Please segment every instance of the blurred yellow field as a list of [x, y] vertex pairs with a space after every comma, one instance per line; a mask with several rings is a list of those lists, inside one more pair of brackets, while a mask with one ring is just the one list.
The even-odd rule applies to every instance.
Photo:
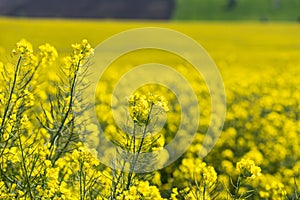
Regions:
[[[0, 70], [1, 74], [0, 99], [0, 170], [0, 198], [35, 199], [229, 199], [299, 199], [298, 184], [300, 180], [300, 90], [300, 80], [297, 76], [300, 72], [300, 25], [294, 23], [206, 22], [105, 21], [35, 20], [1, 18], [0, 23], [1, 34], [0, 43]], [[185, 34], [203, 46], [216, 64], [225, 84], [227, 113], [223, 129], [212, 151], [201, 160], [198, 155], [212, 115], [210, 93], [203, 79], [190, 64], [179, 56], [162, 51], [146, 49], [129, 53], [117, 59], [109, 66], [97, 88], [96, 107], [98, 118], [105, 135], [123, 150], [133, 153], [157, 152], [174, 139], [183, 113], [186, 112], [193, 116], [194, 111], [189, 98], [184, 99], [188, 111], [180, 107], [176, 94], [167, 87], [152, 84], [139, 88], [136, 94], [125, 99], [118, 99], [112, 95], [118, 82], [124, 74], [138, 65], [155, 62], [171, 66], [179, 72], [190, 84], [198, 99], [201, 113], [198, 130], [193, 142], [181, 157], [166, 167], [148, 174], [141, 174], [109, 168], [94, 157], [95, 150], [104, 149], [113, 153], [113, 150], [102, 146], [96, 135], [89, 135], [87, 139], [93, 140], [93, 144], [87, 148], [80, 141], [81, 134], [91, 132], [96, 127], [79, 118], [85, 105], [80, 97], [85, 87], [85, 74], [89, 70], [83, 63], [100, 43], [113, 35], [129, 29], [145, 27], [160, 27], [172, 29]], [[113, 116], [112, 110], [120, 108], [111, 107], [111, 102], [128, 102], [128, 111], [122, 116]], [[126, 165], [117, 160], [114, 164], [134, 171], [138, 158], [134, 153]], [[162, 165], [172, 157], [172, 152], [166, 152], [157, 162]], [[134, 134], [129, 136], [124, 133], [126, 128]], [[38, 47], [48, 42], [55, 47], [57, 51], [49, 45]], [[118, 127], [120, 120], [127, 128]], [[183, 145], [184, 137], [177, 145]], [[144, 137], [135, 138], [139, 133]], [[196, 120], [191, 117], [190, 124]], [[148, 167], [140, 164], [143, 169]], [[30, 42], [23, 40], [15, 46], [23, 38]]]

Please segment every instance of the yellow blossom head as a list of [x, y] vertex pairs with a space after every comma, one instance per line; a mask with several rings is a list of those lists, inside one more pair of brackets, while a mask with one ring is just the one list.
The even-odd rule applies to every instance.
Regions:
[[83, 40], [80, 44], [76, 43], [77, 44], [72, 44], [73, 51], [72, 55], [67, 57], [64, 59], [65, 65], [69, 67], [72, 66], [74, 66], [70, 68], [78, 68], [78, 67], [83, 65], [92, 54], [93, 56], [94, 50], [88, 42], [87, 40]]
[[256, 177], [261, 175], [261, 168], [255, 165], [254, 161], [249, 159], [243, 159], [236, 164], [236, 168], [238, 172], [241, 176], [241, 177], [246, 178], [252, 178], [252, 179]]
[[168, 103], [164, 97], [156, 95], [150, 94], [146, 96], [147, 95], [142, 95], [138, 93], [134, 93], [136, 94], [131, 95], [128, 100], [129, 104], [129, 111], [131, 119], [137, 124], [140, 125], [148, 125], [150, 121], [150, 117], [153, 106], [155, 105], [161, 108], [165, 111], [168, 111]]
[[40, 49], [39, 55], [41, 58], [41, 62], [44, 64], [48, 64], [48, 65], [55, 61], [58, 56], [58, 54], [55, 48], [49, 44], [47, 42], [46, 44], [39, 46], [39, 51]]
[[28, 56], [32, 54], [33, 53], [33, 49], [32, 44], [24, 39], [20, 40], [16, 45], [16, 48], [11, 52], [16, 55], [20, 54], [22, 56]]

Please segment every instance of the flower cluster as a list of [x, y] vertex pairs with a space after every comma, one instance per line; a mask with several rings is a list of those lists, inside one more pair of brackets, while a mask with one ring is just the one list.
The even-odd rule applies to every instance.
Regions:
[[83, 41], [79, 44], [77, 43], [72, 45], [73, 50], [73, 54], [65, 59], [66, 65], [69, 66], [74, 65], [75, 67], [79, 64], [77, 63], [83, 64], [92, 54], [93, 56], [94, 50], [88, 42], [87, 40], [81, 40]]
[[128, 200], [147, 199], [159, 200], [163, 200], [159, 191], [157, 187], [149, 185], [149, 182], [145, 181], [141, 181], [137, 183], [136, 184], [136, 185], [130, 187], [129, 190], [127, 190], [125, 191], [116, 198], [118, 200], [124, 200], [122, 199]]
[[148, 96], [139, 94], [140, 93], [134, 93], [136, 94], [130, 96], [128, 101], [129, 103], [129, 109], [130, 115], [133, 121], [139, 125], [145, 125], [149, 124], [150, 116], [153, 106], [157, 106], [162, 108], [164, 111], [168, 111], [168, 103], [166, 99], [162, 96], [161, 96], [150, 94]]
[[41, 45], [39, 48], [40, 52], [39, 53], [39, 57], [43, 58], [41, 60], [41, 61], [43, 64], [48, 65], [55, 61], [57, 59], [58, 55], [58, 54], [55, 48], [49, 44], [48, 43], [44, 45]]
[[254, 161], [249, 159], [243, 159], [237, 163], [236, 166], [238, 173], [244, 178], [249, 178], [254, 179], [256, 177], [261, 175], [261, 168], [255, 165]]
[[199, 159], [191, 158], [186, 158], [182, 160], [181, 165], [174, 171], [173, 176], [177, 178], [178, 183], [176, 183], [177, 187], [181, 190], [183, 190], [185, 195], [187, 199], [201, 199], [204, 197], [208, 199], [214, 191], [218, 181], [217, 178], [217, 174], [215, 170], [212, 166], [207, 166], [207, 164], [198, 158]]
[[265, 185], [264, 188], [259, 191], [259, 194], [261, 198], [268, 199], [277, 199], [282, 200], [287, 199], [287, 193], [283, 184], [275, 180], [275, 181], [272, 182]]
[[33, 52], [33, 48], [31, 43], [24, 39], [23, 39], [16, 44], [16, 48], [14, 49], [13, 49], [12, 53], [16, 55], [20, 54], [22, 56], [27, 57], [25, 56], [30, 56]]

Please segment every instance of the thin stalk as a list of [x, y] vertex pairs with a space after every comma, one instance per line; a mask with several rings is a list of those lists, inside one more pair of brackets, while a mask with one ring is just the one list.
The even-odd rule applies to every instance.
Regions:
[[53, 146], [56, 140], [58, 140], [61, 134], [61, 132], [69, 115], [70, 111], [71, 112], [73, 105], [73, 101], [75, 90], [75, 86], [77, 78], [80, 65], [81, 61], [82, 60], [79, 60], [76, 67], [74, 74], [74, 77], [71, 84], [71, 90], [70, 99], [68, 105], [68, 109], [65, 113], [62, 121], [57, 131], [55, 136], [53, 138], [50, 145], [49, 149], [51, 149], [50, 157], [52, 155], [53, 151]]
[[238, 177], [237, 183], [235, 187], [234, 197], [233, 200], [237, 200], [238, 198], [237, 199], [238, 194], [242, 181], [242, 179], [240, 175]]
[[122, 171], [123, 173], [126, 164], [126, 160], [125, 162], [124, 160], [122, 168], [118, 177], [117, 176], [117, 180], [114, 184], [114, 180], [112, 179], [113, 184], [112, 197], [115, 198], [116, 197], [116, 193], [117, 187], [120, 181], [122, 176]]
[[206, 187], [207, 186], [204, 186], [203, 191], [203, 195], [202, 196], [203, 200], [205, 200]]
[[[86, 191], [87, 193], [86, 188], [86, 173], [84, 172], [84, 168], [83, 168], [82, 172], [83, 178], [83, 199], [85, 199], [86, 195]], [[83, 166], [84, 167], [84, 164], [82, 164]]]
[[[133, 172], [134, 169], [140, 153], [143, 145], [144, 143], [145, 135], [147, 131], [147, 127], [149, 123], [150, 119], [151, 111], [152, 113], [153, 104], [153, 102], [150, 107], [146, 122], [144, 128], [142, 138], [138, 148], [136, 156], [135, 156], [134, 157], [133, 164], [131, 166], [130, 173], [129, 171], [128, 177], [127, 188], [126, 186], [127, 190], [128, 190], [130, 186], [132, 180]], [[135, 154], [135, 153], [134, 151], [134, 156]]]
[[[71, 141], [72, 138], [74, 134], [73, 128], [74, 130], [74, 126], [72, 126], [72, 130], [70, 135], [67, 141], [64, 146], [54, 159], [53, 162], [53, 167], [55, 163], [60, 157], [64, 152], [64, 151], [68, 146]], [[73, 123], [74, 125], [74, 120]]]
[[298, 200], [299, 198], [298, 192], [298, 188], [296, 178], [294, 175], [294, 189], [295, 193], [294, 191], [295, 195], [295, 199]]
[[83, 200], [82, 193], [83, 193], [82, 190], [83, 192], [82, 186], [83, 188], [82, 183], [82, 163], [80, 160], [80, 171], [79, 175], [80, 173], [79, 179], [80, 177], [80, 200]]
[[3, 131], [6, 117], [8, 113], [9, 108], [11, 103], [12, 96], [14, 92], [16, 86], [17, 76], [18, 78], [18, 73], [20, 65], [22, 59], [21, 55], [18, 60], [14, 74], [13, 83], [10, 91], [9, 96], [6, 107], [5, 108], [1, 124], [1, 130], [0, 128], [1, 134], [5, 133]]
[[19, 132], [18, 135], [19, 144], [21, 152], [22, 160], [23, 168], [26, 178], [26, 183], [28, 187], [28, 191], [31, 199], [34, 199], [31, 189], [31, 187], [30, 178], [29, 178], [27, 169], [26, 164], [24, 152], [21, 139]]
[[[126, 162], [125, 160], [124, 160], [120, 174], [117, 176], [117, 180], [116, 181], [113, 185], [112, 196], [113, 197], [115, 198], [116, 194], [115, 195], [117, 188], [117, 187], [121, 179], [122, 175], [121, 171], [122, 172], [123, 172], [125, 168]], [[136, 140], [135, 142], [136, 137], [135, 139], [136, 131], [136, 123], [134, 123], [133, 131], [132, 135], [134, 136], [130, 139], [129, 147], [129, 151], [131, 148], [133, 144], [133, 153], [135, 153], [135, 146]], [[128, 178], [130, 178], [129, 175]]]

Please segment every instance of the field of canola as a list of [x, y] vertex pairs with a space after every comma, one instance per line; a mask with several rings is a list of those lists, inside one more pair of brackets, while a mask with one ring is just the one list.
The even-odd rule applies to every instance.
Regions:
[[[0, 198], [7, 199], [300, 199], [300, 167], [300, 80], [298, 76], [300, 69], [300, 28], [298, 24], [286, 23], [236, 23], [222, 22], [206, 23], [152, 22], [68, 21], [0, 19], [1, 36], [0, 41], [0, 124]], [[111, 95], [117, 82], [125, 72], [140, 64], [154, 62], [170, 65], [189, 81], [198, 98], [201, 116], [197, 133], [192, 144], [186, 152], [172, 164], [160, 170], [146, 174], [138, 174], [111, 169], [95, 158], [95, 151], [84, 146], [81, 142], [80, 136], [96, 128], [87, 120], [83, 120], [85, 105], [80, 97], [86, 85], [89, 65], [83, 64], [93, 52], [93, 48], [103, 40], [126, 29], [151, 26], [170, 28], [186, 34], [201, 44], [213, 58], [221, 73], [226, 91], [227, 114], [222, 133], [212, 151], [202, 159], [197, 156], [208, 126], [211, 113], [211, 105], [209, 92], [201, 76], [195, 72], [192, 66], [175, 55], [149, 49], [130, 53], [117, 59], [106, 71], [97, 89], [96, 106], [99, 121], [106, 136], [121, 148], [133, 153], [154, 152], [171, 142], [175, 135], [180, 121], [181, 109], [175, 94], [167, 88], [153, 84], [142, 87], [133, 95], [125, 99], [114, 99]], [[118, 127], [111, 112], [111, 101], [128, 101], [128, 111], [123, 120], [131, 131], [148, 134], [145, 140], [127, 135]], [[165, 116], [165, 123], [152, 138], [150, 133], [156, 131], [155, 126], [159, 125], [160, 115]], [[97, 141], [97, 135], [89, 135], [93, 141], [93, 146], [101, 145], [101, 141]], [[135, 165], [135, 156], [124, 167], [131, 167]], [[158, 162], [165, 162], [169, 156], [166, 152], [165, 159]], [[158, 113], [153, 116], [154, 107]], [[189, 106], [189, 98], [185, 102]], [[116, 160], [116, 164], [123, 165]]]

